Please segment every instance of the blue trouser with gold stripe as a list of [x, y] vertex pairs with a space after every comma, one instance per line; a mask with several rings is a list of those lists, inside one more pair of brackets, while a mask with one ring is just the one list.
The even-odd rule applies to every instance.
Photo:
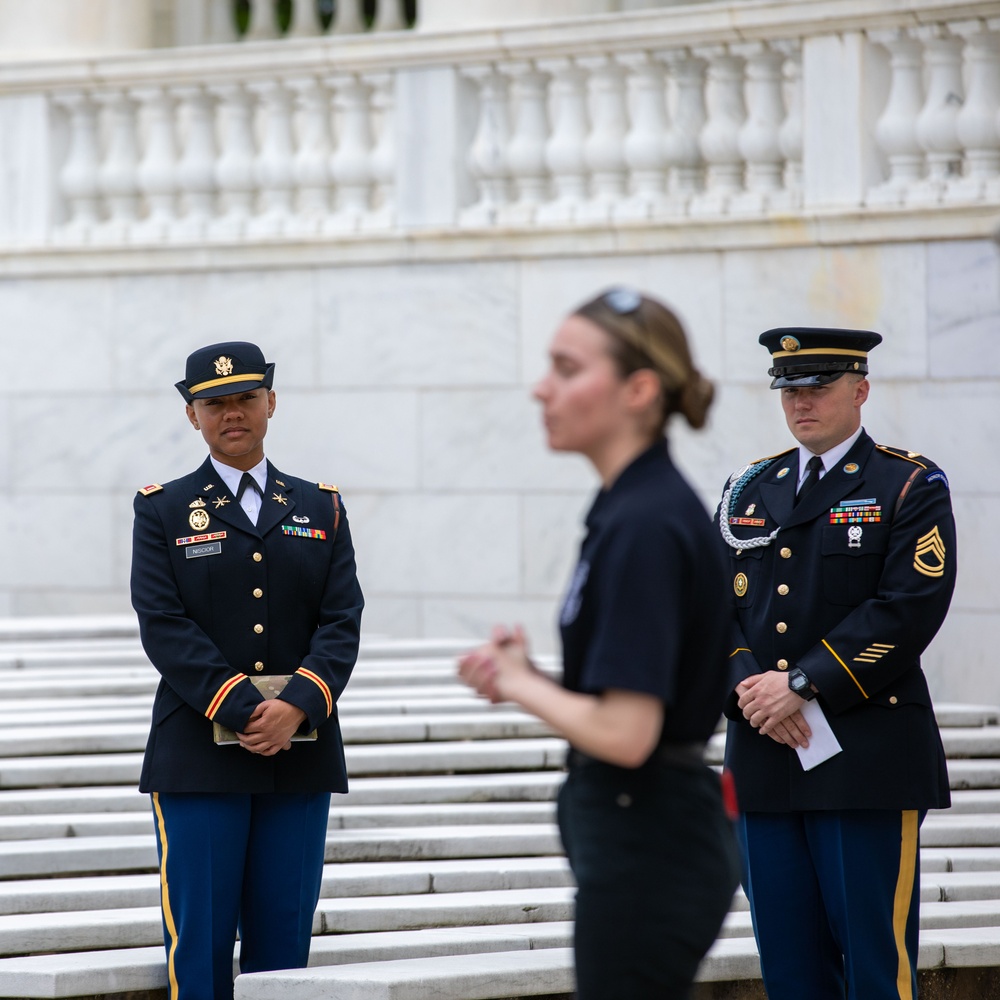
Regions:
[[313, 918], [321, 886], [330, 793], [202, 794], [154, 793], [152, 799], [160, 863], [161, 901], [167, 958], [168, 1000], [233, 1000], [233, 954], [237, 931], [240, 937], [240, 972], [251, 972], [302, 967], [307, 965]]
[[919, 828], [925, 812], [882, 810], [829, 811], [743, 814], [738, 825], [744, 856], [744, 886], [749, 900], [768, 1000], [910, 1000], [915, 999], [919, 920]]

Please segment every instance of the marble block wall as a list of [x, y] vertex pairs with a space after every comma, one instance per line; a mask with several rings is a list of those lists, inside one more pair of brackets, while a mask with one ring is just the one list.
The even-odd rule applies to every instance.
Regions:
[[673, 450], [710, 506], [732, 469], [790, 444], [777, 396], [767, 389], [768, 356], [755, 340], [765, 327], [799, 324], [856, 326], [880, 330], [886, 342], [871, 355], [873, 390], [864, 424], [877, 441], [925, 453], [946, 468], [960, 528], [959, 581], [951, 615], [926, 658], [934, 692], [941, 699], [1000, 703], [1000, 675], [993, 660], [1000, 643], [1000, 538], [989, 517], [1000, 509], [1000, 256], [987, 240], [950, 241], [604, 255], [518, 256], [345, 265], [295, 264], [277, 250], [266, 269], [164, 270], [153, 254], [148, 268], [65, 268], [60, 275], [0, 278], [0, 314], [7, 381], [0, 407], [0, 522], [6, 556], [0, 567], [0, 615], [127, 611], [132, 497], [137, 487], [187, 473], [205, 457], [201, 437], [188, 426], [175, 383], [190, 349], [224, 339], [254, 339], [276, 365], [277, 409], [267, 442], [270, 459], [290, 473], [340, 484], [350, 516], [367, 600], [366, 632], [394, 636], [480, 636], [494, 620], [525, 622], [541, 649], [554, 647], [554, 610], [570, 570], [595, 479], [583, 459], [547, 453], [530, 387], [544, 369], [547, 341], [563, 313], [614, 281], [634, 284], [671, 302], [692, 330], [699, 365], [719, 383], [718, 401], [706, 432], [672, 428]]

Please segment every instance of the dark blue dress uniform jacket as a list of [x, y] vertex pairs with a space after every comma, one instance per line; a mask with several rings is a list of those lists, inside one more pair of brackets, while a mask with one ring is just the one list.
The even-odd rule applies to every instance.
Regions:
[[[950, 802], [946, 764], [920, 657], [945, 617], [955, 583], [956, 545], [949, 489], [943, 472], [924, 457], [877, 446], [864, 431], [843, 460], [794, 506], [799, 464], [797, 450], [779, 456], [748, 481], [729, 511], [730, 529], [739, 540], [768, 534], [780, 527], [776, 538], [766, 547], [739, 549], [727, 545], [738, 622], [733, 634], [732, 685], [757, 672], [800, 667], [820, 692], [818, 699], [844, 751], [806, 773], [793, 750], [750, 728], [731, 694], [725, 713], [729, 717], [726, 760], [734, 775], [741, 808], [747, 811], [850, 809], [920, 809], [946, 807]], [[738, 524], [739, 519], [764, 521], [763, 525]], [[862, 530], [852, 546], [851, 526]]]
[[[238, 793], [347, 791], [347, 777], [336, 705], [356, 662], [363, 602], [347, 518], [342, 507], [335, 535], [336, 512], [331, 489], [283, 474], [270, 465], [257, 526], [252, 524], [208, 460], [197, 472], [135, 497], [131, 589], [144, 649], [162, 677], [155, 696], [152, 723], [140, 780], [140, 791]], [[271, 757], [250, 754], [237, 745], [215, 745], [212, 721], [241, 732], [262, 697], [247, 677], [265, 674], [293, 674], [281, 696], [307, 713], [304, 730], [318, 729], [317, 741], [298, 741]], [[195, 509], [209, 516], [208, 526], [193, 528], [189, 519]], [[189, 558], [203, 544], [210, 554]], [[208, 534], [208, 541], [193, 543], [188, 539]]]

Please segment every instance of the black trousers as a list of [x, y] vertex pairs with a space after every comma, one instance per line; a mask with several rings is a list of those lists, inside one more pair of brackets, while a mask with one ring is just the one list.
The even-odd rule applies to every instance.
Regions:
[[707, 766], [676, 767], [653, 762], [634, 770], [591, 760], [573, 763], [558, 798], [558, 817], [561, 836], [578, 886], [574, 940], [578, 1000], [685, 1000], [699, 964], [717, 936], [739, 880], [739, 853], [732, 824], [724, 813], [718, 776]]

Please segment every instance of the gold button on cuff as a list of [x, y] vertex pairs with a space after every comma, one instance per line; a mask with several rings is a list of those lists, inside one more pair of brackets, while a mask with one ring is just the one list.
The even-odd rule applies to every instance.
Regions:
[[255, 624], [253, 628], [255, 633], [260, 634], [264, 631], [263, 625], [259, 624]]
[[785, 622], [778, 622], [776, 625], [776, 629], [778, 633], [782, 633], [782, 634], [786, 632], [788, 627]]
[[254, 669], [259, 672], [263, 670], [264, 666], [263, 661], [256, 661], [254, 664]]
[[781, 558], [786, 559], [790, 558], [792, 554], [792, 550], [788, 547], [784, 547], [780, 550], [779, 554]]
[[786, 596], [789, 592], [789, 588], [787, 584], [782, 584], [777, 587], [777, 593], [782, 596]]
[[894, 704], [893, 705], [897, 704], [898, 700], [896, 696], [891, 696], [889, 699], [890, 704]]
[[254, 552], [252, 557], [255, 562], [260, 562], [263, 558], [263, 554], [259, 552]]
[[261, 598], [263, 595], [263, 590], [260, 588], [255, 588], [252, 593], [255, 598]]
[[788, 669], [789, 665], [787, 659], [779, 659], [776, 665], [778, 669], [783, 671]]

